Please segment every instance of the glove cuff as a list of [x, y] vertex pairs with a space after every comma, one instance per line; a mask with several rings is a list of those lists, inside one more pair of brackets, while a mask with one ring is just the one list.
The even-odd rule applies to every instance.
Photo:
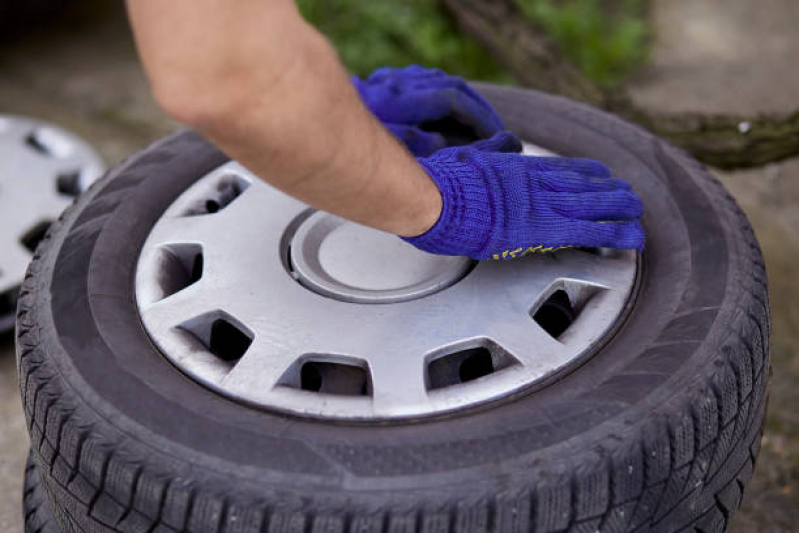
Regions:
[[493, 226], [493, 213], [491, 207], [491, 192], [485, 185], [482, 175], [466, 163], [450, 161], [443, 163], [420, 158], [419, 163], [431, 177], [439, 189], [442, 199], [442, 210], [439, 219], [434, 226], [425, 233], [415, 237], [400, 237], [405, 241], [424, 251], [444, 255], [467, 255], [473, 257], [481, 256], [483, 250], [491, 238], [490, 230]]

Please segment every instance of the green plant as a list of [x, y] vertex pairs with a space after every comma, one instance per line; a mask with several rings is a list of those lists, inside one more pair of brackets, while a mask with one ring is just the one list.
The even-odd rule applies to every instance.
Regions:
[[514, 0], [524, 15], [532, 21], [541, 25], [560, 47], [564, 55], [570, 60], [587, 76], [598, 84], [608, 87], [617, 85], [645, 61], [648, 55], [648, 27], [643, 17], [645, 0]]
[[304, 16], [330, 38], [337, 48], [344, 62], [353, 73], [362, 76], [381, 66], [404, 66], [415, 63], [428, 67], [438, 67], [450, 73], [473, 79], [507, 81], [511, 79], [482, 47], [472, 39], [460, 33], [452, 20], [435, 0], [408, 0], [399, 2], [395, 0], [299, 0], [298, 4]]

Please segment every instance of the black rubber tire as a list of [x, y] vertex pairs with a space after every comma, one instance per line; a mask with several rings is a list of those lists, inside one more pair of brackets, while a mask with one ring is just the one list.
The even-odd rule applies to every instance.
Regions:
[[159, 142], [115, 168], [58, 221], [38, 249], [21, 292], [17, 327], [20, 382], [31, 439], [43, 480], [63, 516], [64, 531], [314, 532], [551, 532], [724, 530], [738, 505], [757, 456], [766, 407], [769, 325], [765, 271], [760, 251], [746, 218], [723, 187], [690, 157], [647, 132], [591, 107], [535, 92], [481, 85], [481, 89], [520, 136], [565, 155], [593, 157], [605, 161], [643, 197], [648, 244], [642, 258], [640, 288], [626, 321], [586, 363], [546, 387], [457, 415], [402, 424], [356, 425], [324, 423], [241, 406], [186, 379], [152, 346], [138, 319], [133, 296], [133, 274], [140, 248], [159, 215], [188, 185], [228, 159], [196, 134], [183, 131]]
[[43, 487], [41, 484], [38, 469], [32, 454], [29, 454], [26, 465], [23, 494], [24, 533], [63, 533], [56, 522], [52, 512]]

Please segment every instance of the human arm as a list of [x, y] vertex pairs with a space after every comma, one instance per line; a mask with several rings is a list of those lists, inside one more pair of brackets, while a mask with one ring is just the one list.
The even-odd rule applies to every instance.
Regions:
[[434, 225], [441, 211], [441, 197], [435, 184], [417, 162], [364, 106], [333, 49], [321, 34], [302, 19], [293, 0], [237, 0], [234, 8], [223, 0], [127, 0], [127, 4], [138, 47], [156, 99], [168, 114], [198, 131], [265, 181], [313, 206], [374, 228], [406, 236], [419, 235]]
[[[520, 144], [508, 134], [474, 148], [446, 149], [415, 160], [376, 118], [416, 129], [423, 118], [450, 114], [458, 118], [466, 108], [467, 120], [484, 114], [467, 98], [469, 89], [462, 80], [448, 78], [428, 92], [427, 73], [404, 75], [393, 81], [377, 80], [366, 91], [356, 80], [356, 93], [328, 42], [301, 18], [292, 0], [237, 0], [234, 9], [222, 0], [127, 0], [141, 55], [158, 102], [175, 118], [193, 127], [265, 181], [313, 206], [365, 225], [407, 237], [410, 243], [429, 252], [482, 258], [516, 256], [528, 250], [547, 250], [563, 246], [599, 246], [642, 249], [644, 237], [640, 224], [641, 203], [625, 183], [612, 179], [607, 168], [597, 162], [563, 159], [556, 163], [518, 155]], [[474, 125], [489, 124], [477, 136], [486, 136], [502, 125], [479, 120]], [[609, 186], [594, 190], [598, 180]], [[364, 107], [358, 92], [374, 113]]]

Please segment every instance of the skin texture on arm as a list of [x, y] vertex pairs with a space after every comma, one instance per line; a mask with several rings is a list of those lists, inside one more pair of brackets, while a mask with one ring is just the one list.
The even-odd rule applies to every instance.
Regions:
[[198, 131], [243, 165], [275, 187], [315, 207], [368, 226], [403, 236], [420, 235], [432, 227], [438, 219], [443, 205], [438, 188], [413, 157], [362, 104], [336, 54], [324, 37], [302, 19], [293, 0], [127, 0], [127, 7], [141, 57], [155, 97], [168, 114]]

